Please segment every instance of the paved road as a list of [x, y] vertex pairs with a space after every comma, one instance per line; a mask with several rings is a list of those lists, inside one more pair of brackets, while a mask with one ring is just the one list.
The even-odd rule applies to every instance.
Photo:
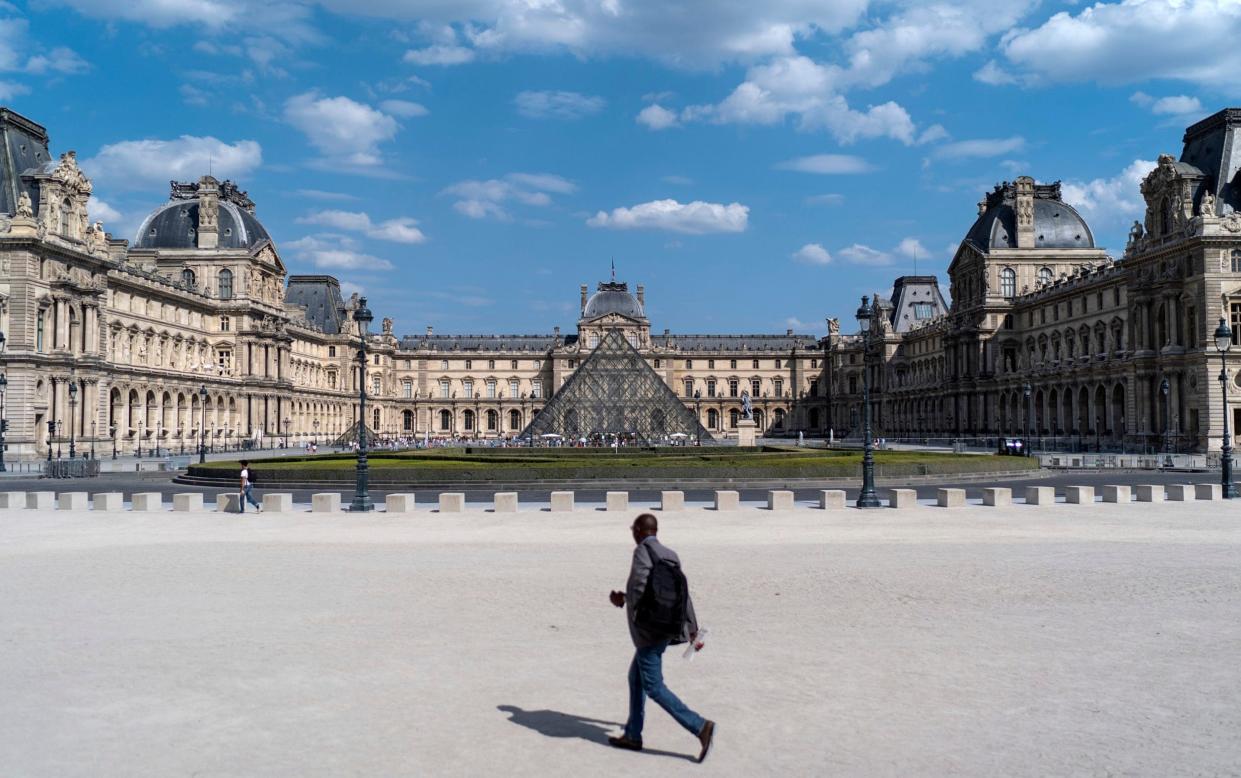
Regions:
[[[965, 480], [928, 483], [912, 483], [882, 480], [878, 484], [879, 495], [885, 498], [884, 489], [895, 487], [915, 488], [922, 499], [934, 499], [937, 488], [946, 486], [966, 489], [968, 498], [981, 498], [981, 489], [990, 486], [1008, 486], [1018, 493], [1024, 486], [1035, 485], [1055, 486], [1062, 495], [1064, 486], [1075, 485], [1203, 483], [1218, 483], [1219, 475], [1213, 472], [1192, 472], [1130, 471], [1101, 473], [1081, 471], [1047, 471], [1044, 476], [1037, 478], [1000, 477], [993, 480]], [[213, 487], [193, 486], [172, 483], [170, 473], [105, 473], [94, 479], [60, 480], [9, 477], [0, 482], [0, 491], [83, 491], [94, 492], [119, 491], [128, 496], [134, 492], [160, 492], [167, 498], [176, 493], [201, 492], [210, 500], [217, 494], [232, 490]], [[632, 502], [658, 502], [659, 489], [610, 484], [595, 484], [575, 489], [577, 502], [602, 503], [609, 488], [629, 491]], [[396, 487], [371, 489], [371, 496], [378, 502], [388, 493], [417, 493], [419, 501], [434, 500], [443, 489], [415, 489]], [[835, 481], [821, 484], [798, 483], [794, 488], [797, 500], [815, 500], [819, 488], [841, 489], [842, 485]], [[340, 491], [348, 497], [352, 489], [278, 489], [273, 486], [272, 491], [287, 491], [293, 494], [295, 502], [308, 503], [313, 492]], [[546, 502], [549, 498], [549, 488], [517, 489], [521, 502]], [[469, 502], [489, 502], [496, 489], [453, 489], [465, 493]], [[713, 490], [708, 488], [686, 488], [684, 497], [691, 502], [713, 500]], [[764, 501], [768, 490], [740, 488], [742, 501]], [[856, 498], [859, 485], [844, 486], [850, 500]], [[260, 496], [266, 489], [258, 488]]]

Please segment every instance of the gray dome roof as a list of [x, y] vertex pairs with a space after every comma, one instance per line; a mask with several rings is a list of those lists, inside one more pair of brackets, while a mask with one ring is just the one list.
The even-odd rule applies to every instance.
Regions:
[[[1095, 248], [1092, 231], [1078, 212], [1060, 199], [1060, 187], [1057, 183], [1050, 185], [1039, 185], [1035, 187], [1034, 210], [1034, 235], [1036, 248]], [[978, 218], [965, 237], [982, 250], [1017, 248], [1015, 194], [1010, 186], [1002, 185], [987, 196], [987, 208]]]
[[613, 313], [634, 319], [642, 319], [646, 317], [642, 306], [638, 301], [628, 290], [627, 284], [622, 282], [607, 282], [599, 284], [598, 289], [587, 301], [582, 314], [582, 319], [592, 319]]
[[[198, 199], [177, 199], [164, 204], [151, 213], [144, 221], [138, 230], [134, 243], [134, 248], [167, 249], [191, 249], [197, 247], [197, 235], [199, 204]], [[218, 247], [222, 249], [250, 249], [262, 242], [270, 240], [269, 234], [253, 214], [231, 202], [220, 199], [218, 213]]]

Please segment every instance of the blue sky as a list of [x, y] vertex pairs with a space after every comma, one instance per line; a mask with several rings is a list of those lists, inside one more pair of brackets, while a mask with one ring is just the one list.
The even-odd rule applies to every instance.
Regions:
[[873, 2], [866, 0], [427, 0], [280, 0], [45, 0], [27, 5], [0, 4], [0, 101], [48, 127], [56, 154], [73, 148], [95, 184], [93, 211], [115, 235], [129, 237], [147, 212], [166, 199], [168, 179], [193, 180], [211, 168], [248, 190], [292, 273], [330, 273], [369, 295], [377, 314], [394, 317], [398, 332], [543, 332], [575, 324], [579, 284], [604, 280], [614, 257], [619, 279], [645, 284], [652, 327], [680, 332], [823, 332], [825, 316], [850, 317], [861, 294], [890, 288], [892, 277], [917, 270], [942, 276], [986, 189], [1019, 174], [1064, 181], [1066, 194], [1116, 257], [1141, 203], [1136, 184], [1161, 152], [1178, 153], [1184, 126], [1241, 98], [1241, 4], [1233, 0], [1133, 0], [1113, 3]]

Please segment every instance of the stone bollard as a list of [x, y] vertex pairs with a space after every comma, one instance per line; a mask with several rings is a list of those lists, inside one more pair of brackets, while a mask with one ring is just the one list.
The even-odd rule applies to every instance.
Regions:
[[464, 493], [441, 493], [439, 496], [439, 511], [442, 513], [454, 513], [463, 511], [465, 504]]
[[1168, 501], [1186, 501], [1195, 499], [1193, 486], [1189, 484], [1171, 484], [1166, 487]]
[[157, 492], [146, 492], [144, 493], [133, 493], [131, 500], [131, 510], [137, 512], [154, 512], [163, 510], [162, 494]]
[[0, 509], [25, 509], [27, 504], [27, 496], [25, 491], [8, 491], [6, 492], [0, 492]]
[[173, 512], [195, 512], [204, 510], [204, 502], [202, 493], [178, 493], [173, 495]]
[[1055, 505], [1055, 491], [1054, 487], [1042, 486], [1029, 486], [1025, 488], [1025, 503], [1029, 505]]
[[627, 491], [623, 492], [619, 491], [610, 491], [606, 493], [606, 507], [608, 511], [624, 511], [629, 509], [629, 495]]
[[716, 511], [730, 511], [739, 509], [739, 493], [734, 490], [715, 490], [715, 504], [714, 506]]
[[312, 503], [311, 510], [315, 513], [333, 513], [341, 511], [341, 497], [340, 493], [334, 492], [329, 493], [317, 493], [312, 495]]
[[572, 512], [575, 507], [575, 492], [571, 491], [553, 491], [550, 495], [550, 510], [554, 512]]
[[89, 495], [85, 492], [64, 492], [59, 495], [57, 508], [60, 510], [87, 510]]
[[1138, 485], [1136, 488], [1137, 501], [1142, 502], [1163, 503], [1165, 498], [1164, 489], [1162, 485]]
[[119, 492], [111, 492], [107, 493], [98, 493], [93, 496], [93, 509], [96, 511], [112, 511], [114, 512], [123, 510], [123, 494]]
[[1090, 486], [1069, 486], [1065, 488], [1066, 503], [1075, 504], [1083, 504], [1092, 505], [1094, 502], [1094, 488]]
[[26, 509], [45, 510], [53, 510], [55, 503], [55, 493], [49, 491], [27, 492], [26, 495], [27, 499], [26, 504]]
[[269, 493], [262, 496], [261, 504], [264, 512], [285, 513], [292, 511], [292, 493]]
[[216, 495], [216, 507], [218, 512], [238, 513], [241, 512], [241, 495], [237, 492], [226, 492]]
[[661, 491], [661, 497], [660, 510], [665, 512], [674, 511], [679, 511], [684, 509], [684, 491]]
[[820, 490], [819, 507], [826, 510], [831, 509], [843, 509], [845, 506], [846, 493], [842, 490]]
[[385, 500], [385, 508], [387, 513], [414, 513], [416, 504], [416, 495], [412, 493], [401, 493], [399, 494], [388, 494]]
[[794, 505], [794, 492], [790, 490], [768, 490], [768, 510], [775, 511], [788, 511], [793, 509]]
[[1195, 495], [1197, 500], [1222, 500], [1222, 485], [1214, 483], [1200, 483], [1195, 485]]
[[915, 507], [918, 505], [917, 498], [917, 492], [913, 489], [890, 489], [889, 508], [902, 509]]
[[989, 487], [983, 489], [983, 506], [1003, 507], [1012, 505], [1012, 493], [1011, 488], [1005, 487]]
[[1102, 488], [1102, 501], [1108, 503], [1128, 503], [1132, 501], [1131, 487], [1127, 485], [1104, 485]]
[[493, 507], [495, 513], [516, 513], [518, 510], [519, 501], [517, 492], [499, 492], [494, 494], [494, 503]]
[[952, 508], [964, 507], [966, 504], [966, 495], [964, 489], [956, 488], [937, 488], [937, 503], [939, 507]]

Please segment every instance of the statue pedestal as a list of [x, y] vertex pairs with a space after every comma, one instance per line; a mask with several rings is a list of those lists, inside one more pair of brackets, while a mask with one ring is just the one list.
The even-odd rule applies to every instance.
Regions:
[[738, 421], [738, 445], [742, 447], [751, 447], [755, 445], [756, 435], [756, 422], [750, 419], [742, 419]]

